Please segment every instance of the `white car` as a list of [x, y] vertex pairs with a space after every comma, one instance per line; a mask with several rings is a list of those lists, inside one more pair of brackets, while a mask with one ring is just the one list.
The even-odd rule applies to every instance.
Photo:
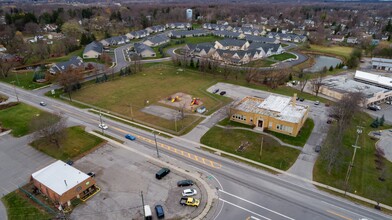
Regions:
[[108, 126], [105, 124], [103, 123], [98, 125], [100, 129], [106, 130], [107, 128], [108, 130]]
[[197, 194], [197, 191], [194, 189], [186, 189], [182, 192], [182, 196], [192, 196]]

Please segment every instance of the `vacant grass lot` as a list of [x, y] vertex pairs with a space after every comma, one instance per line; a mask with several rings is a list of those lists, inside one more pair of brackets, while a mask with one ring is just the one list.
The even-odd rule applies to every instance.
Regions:
[[26, 196], [22, 193], [18, 191], [15, 191], [8, 194], [2, 198], [2, 200], [7, 210], [8, 219], [11, 220], [45, 220], [50, 219], [53, 217], [43, 210], [40, 209], [33, 205], [32, 204]]
[[19, 137], [35, 131], [34, 129], [30, 127], [30, 123], [33, 118], [36, 117], [48, 118], [52, 115], [50, 113], [42, 111], [38, 109], [23, 103], [19, 103], [19, 104], [0, 111], [0, 122], [2, 126], [8, 129], [12, 129], [12, 136]]
[[75, 56], [81, 56], [79, 57], [83, 58], [83, 52], [84, 48], [81, 48], [81, 49], [74, 51], [64, 56], [60, 57], [51, 58], [46, 60], [47, 63], [55, 63], [67, 61], [72, 57]]
[[281, 53], [283, 54], [274, 55], [268, 58], [270, 58], [278, 61], [282, 61], [292, 58], [292, 59], [296, 58], [296, 56], [290, 53]]
[[[165, 99], [177, 92], [182, 92], [201, 99], [202, 103], [210, 112], [223, 104], [229, 102], [228, 98], [217, 95], [212, 95], [204, 91], [209, 87], [214, 80], [212, 76], [188, 69], [179, 70], [179, 68], [172, 65], [154, 65], [146, 68], [140, 73], [125, 77], [115, 79], [115, 80], [100, 84], [92, 84], [84, 86], [81, 90], [74, 93], [73, 98], [125, 116], [131, 118], [153, 125], [168, 129], [175, 131], [175, 121], [165, 119], [142, 112], [141, 110], [148, 105], [153, 104], [160, 105], [157, 101]], [[177, 121], [177, 129], [178, 131], [186, 127], [199, 118], [198, 116], [189, 115], [183, 119]], [[98, 96], [96, 91], [100, 91]]]
[[261, 67], [270, 67], [272, 64], [277, 63], [271, 60], [261, 59], [257, 60], [255, 60], [248, 63], [242, 66], [249, 67], [256, 67], [254, 68]]
[[58, 149], [55, 144], [47, 142], [44, 138], [33, 141], [31, 144], [33, 147], [57, 159], [65, 161], [69, 159], [73, 159], [86, 152], [90, 150], [103, 142], [103, 140], [95, 136], [84, 131], [84, 127], [78, 126], [66, 128], [66, 137], [60, 144], [62, 148]]
[[[224, 38], [210, 35], [212, 36], [191, 37], [174, 39], [171, 39], [170, 44], [170, 46], [165, 47], [165, 51], [166, 51], [171, 48], [179, 47], [183, 46], [187, 44], [193, 44], [204, 43], [209, 42], [214, 43], [215, 41], [224, 39]], [[175, 44], [176, 41], [186, 41], [183, 43], [179, 44]]]
[[21, 73], [16, 73], [14, 72], [10, 74], [7, 78], [0, 78], [0, 81], [5, 82], [10, 84], [14, 84], [16, 86], [26, 89], [30, 90], [42, 87], [46, 85], [50, 84], [50, 82], [43, 83], [39, 83], [33, 82], [34, 71], [30, 71], [29, 72]]
[[[292, 148], [281, 146], [276, 140], [264, 135], [262, 155], [260, 159], [260, 146], [262, 134], [251, 132], [253, 131], [224, 129], [217, 127], [212, 127], [201, 139], [201, 143], [209, 146], [218, 149], [234, 154], [268, 165], [272, 166], [279, 169], [286, 170], [295, 162], [300, 152], [300, 151]], [[247, 141], [251, 144], [241, 152], [236, 151], [243, 141]]]
[[329, 54], [340, 56], [346, 59], [346, 61], [349, 57], [353, 49], [352, 47], [336, 46], [331, 46], [329, 47], [317, 45], [310, 45], [310, 50], [312, 51]]
[[[319, 158], [316, 163], [313, 172], [314, 180], [344, 190], [344, 182], [348, 166], [352, 158], [354, 150], [352, 146], [355, 142], [357, 134], [356, 131], [356, 125], [363, 126], [363, 131], [358, 140], [358, 144], [361, 148], [357, 150], [353, 168], [349, 181], [348, 191], [374, 200], [379, 201], [385, 204], [392, 205], [392, 163], [384, 159], [386, 180], [381, 182], [378, 178], [380, 175], [381, 171], [376, 169], [375, 157], [375, 146], [376, 140], [372, 140], [367, 134], [374, 129], [369, 126], [373, 119], [365, 113], [361, 113], [354, 116], [354, 120], [352, 121], [344, 135], [343, 143], [346, 153], [342, 155], [342, 159], [338, 163], [329, 176], [326, 169], [327, 164]], [[328, 134], [327, 138], [335, 138], [329, 134]]]
[[299, 134], [295, 137], [267, 130], [265, 131], [268, 133], [272, 134], [279, 139], [284, 142], [293, 145], [303, 147], [306, 143], [314, 127], [314, 123], [312, 119], [308, 118], [305, 122]]

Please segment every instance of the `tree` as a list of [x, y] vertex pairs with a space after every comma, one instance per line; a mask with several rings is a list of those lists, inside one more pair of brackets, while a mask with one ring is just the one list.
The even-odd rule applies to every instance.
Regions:
[[318, 73], [318, 77], [311, 80], [312, 89], [314, 93], [315, 93], [317, 97], [319, 93], [321, 88], [322, 87], [324, 83], [323, 82], [323, 78], [325, 74], [326, 70], [326, 67], [324, 67], [323, 71], [322, 71]]
[[246, 73], [245, 75], [245, 79], [248, 85], [249, 84], [250, 84], [255, 77], [257, 76], [258, 72], [259, 71], [255, 68], [248, 68]]
[[39, 130], [34, 134], [35, 138], [41, 138], [45, 140], [50, 143], [54, 144], [58, 149], [62, 147], [61, 146], [62, 141], [66, 139], [66, 120], [68, 120], [59, 113], [55, 113], [45, 117], [34, 117], [30, 123], [30, 127]]
[[373, 128], [378, 128], [380, 126], [380, 122], [378, 116], [371, 124], [370, 126]]
[[80, 39], [81, 35], [84, 31], [82, 27], [80, 26], [78, 22], [74, 21], [68, 21], [63, 24], [61, 28], [62, 34], [63, 32], [65, 36], [70, 37], [77, 39]]
[[83, 77], [82, 72], [82, 70], [77, 68], [68, 68], [68, 69], [58, 75], [57, 80], [59, 83], [59, 85], [63, 87], [64, 92], [68, 94], [70, 101], [72, 101], [71, 94], [73, 91], [81, 88], [81, 84], [80, 83]]
[[310, 77], [309, 73], [304, 72], [299, 76], [301, 76], [300, 78], [301, 80], [299, 84], [300, 84], [301, 88], [301, 93], [303, 92], [304, 88], [305, 88], [308, 81]]
[[333, 71], [334, 67], [333, 69], [333, 66], [330, 66], [329, 70], [330, 72]]
[[13, 62], [8, 62], [4, 60], [1, 60], [0, 58], [0, 68], [1, 76], [2, 78], [6, 78], [8, 77], [10, 72], [13, 68], [15, 65], [15, 63]]
[[379, 125], [382, 126], [384, 125], [385, 119], [383, 114], [379, 121]]

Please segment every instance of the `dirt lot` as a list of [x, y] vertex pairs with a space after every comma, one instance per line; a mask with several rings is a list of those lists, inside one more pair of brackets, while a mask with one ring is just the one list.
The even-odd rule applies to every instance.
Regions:
[[85, 172], [94, 171], [96, 174], [97, 185], [101, 188], [101, 192], [96, 195], [86, 202], [75, 208], [71, 215], [71, 219], [92, 219], [96, 220], [119, 219], [143, 219], [142, 214], [142, 206], [141, 193], [143, 191], [144, 203], [151, 206], [153, 214], [153, 219], [156, 219], [156, 214], [154, 209], [155, 205], [159, 204], [163, 206], [165, 213], [165, 219], [183, 219], [197, 216], [202, 210], [205, 205], [205, 199], [200, 198], [205, 195], [205, 190], [201, 190], [197, 185], [192, 186], [199, 192], [195, 198], [201, 199], [201, 203], [198, 208], [192, 207], [184, 207], [179, 204], [182, 190], [189, 187], [180, 188], [176, 186], [177, 181], [189, 177], [182, 176], [173, 171], [159, 181], [155, 177], [155, 173], [162, 167], [137, 154], [132, 153], [124, 149], [107, 145], [75, 162], [75, 167]]

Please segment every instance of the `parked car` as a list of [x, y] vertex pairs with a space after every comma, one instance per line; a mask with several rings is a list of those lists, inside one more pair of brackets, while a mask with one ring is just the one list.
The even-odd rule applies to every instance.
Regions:
[[136, 137], [129, 134], [127, 134], [126, 133], [125, 138], [133, 141], [136, 140]]
[[164, 211], [162, 206], [161, 205], [157, 205], [156, 204], [155, 209], [158, 219], [164, 218]]
[[149, 205], [145, 205], [144, 208], [144, 210], [145, 218], [143, 219], [148, 220], [152, 220], [152, 214], [151, 209]]
[[333, 123], [333, 119], [329, 118], [327, 121], [327, 124], [332, 124]]
[[222, 96], [226, 94], [226, 91], [222, 91], [221, 93], [220, 91], [220, 95], [222, 95]]
[[178, 181], [177, 184], [178, 187], [191, 186], [194, 184], [192, 180], [180, 180], [182, 181]]
[[392, 101], [386, 101], [386, 104], [391, 105], [392, 105]]
[[163, 178], [165, 176], [170, 173], [170, 169], [166, 168], [163, 168], [159, 170], [156, 174], [156, 178], [159, 179]]
[[305, 99], [301, 97], [300, 99], [299, 97], [299, 101], [303, 102]]
[[368, 109], [373, 111], [377, 111], [379, 109], [374, 106], [368, 106]]
[[194, 189], [186, 189], [182, 192], [182, 196], [185, 196], [183, 197], [188, 196], [192, 196], [197, 194], [197, 191]]
[[313, 104], [318, 105], [321, 103], [319, 101], [314, 101], [316, 102]]
[[320, 152], [321, 148], [321, 146], [320, 145], [316, 145], [315, 149], [315, 153], [316, 151], [317, 153]]
[[212, 92], [215, 94], [219, 92], [219, 89], [216, 89]]
[[46, 106], [47, 104], [43, 101], [41, 101], [40, 104], [42, 106]]
[[99, 128], [104, 130], [108, 129], [108, 126], [105, 124], [103, 123], [98, 125]]
[[95, 177], [97, 175], [93, 172], [90, 172], [86, 174], [89, 175], [91, 177]]
[[198, 207], [200, 202], [198, 199], [195, 199], [191, 197], [182, 197], [180, 200], [180, 204], [183, 206], [187, 205], [188, 206], [194, 206]]
[[67, 164], [71, 166], [72, 166], [74, 162], [71, 160], [67, 160], [66, 163]]

